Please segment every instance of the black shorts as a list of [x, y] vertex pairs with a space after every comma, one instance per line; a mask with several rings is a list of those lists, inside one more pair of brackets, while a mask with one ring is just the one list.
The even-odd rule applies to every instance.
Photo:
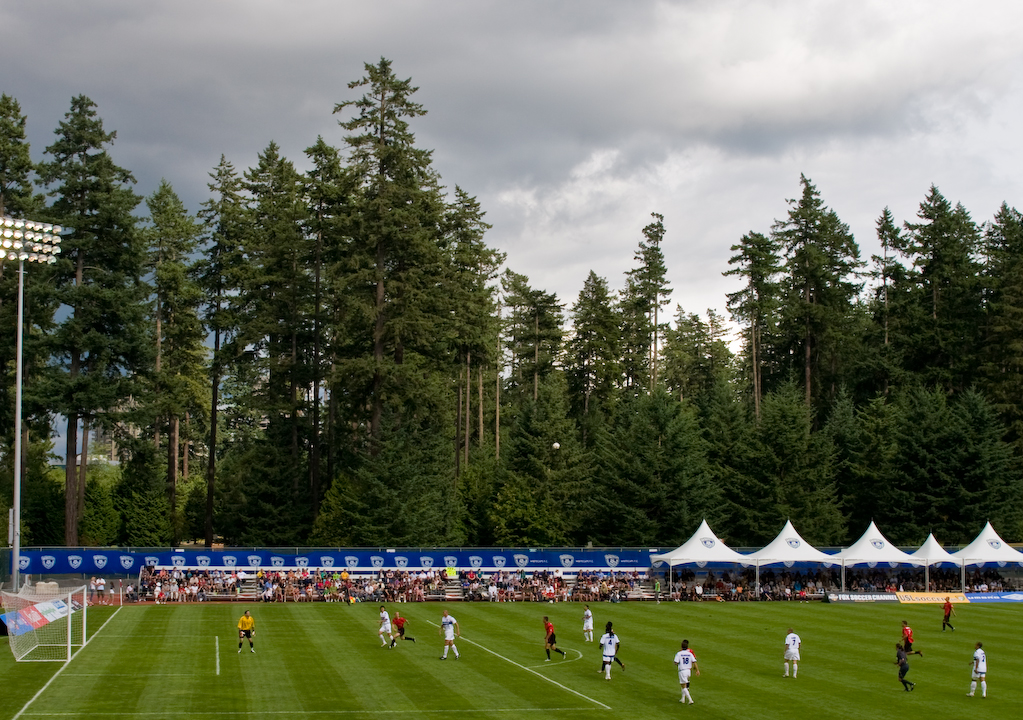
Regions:
[[405, 631], [404, 627], [401, 627], [397, 628], [398, 635], [404, 639]]
[[899, 679], [903, 679], [910, 669], [908, 663], [906, 663], [899, 666]]
[[912, 650], [912, 643], [908, 641], [904, 641], [903, 644], [905, 652], [908, 654], [913, 651]]
[[548, 644], [553, 645], [551, 646], [556, 645], [556, 637], [555, 633], [551, 633], [548, 640], [547, 641]]
[[251, 639], [252, 635], [252, 631], [250, 630], [239, 630], [239, 638], [247, 638]]

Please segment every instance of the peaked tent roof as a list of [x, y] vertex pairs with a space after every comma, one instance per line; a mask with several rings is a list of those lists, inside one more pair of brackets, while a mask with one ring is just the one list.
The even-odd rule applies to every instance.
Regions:
[[805, 562], [838, 563], [840, 560], [813, 547], [802, 538], [788, 520], [782, 530], [772, 542], [760, 550], [752, 553], [745, 557], [762, 565], [786, 562]]
[[944, 562], [948, 562], [960, 566], [963, 564], [961, 559], [954, 556], [946, 551], [938, 542], [934, 537], [933, 534], [929, 534], [925, 542], [912, 556], [924, 560], [926, 565], [932, 565]]
[[892, 545], [880, 532], [872, 520], [870, 525], [863, 535], [852, 545], [833, 556], [835, 562], [842, 562], [846, 565], [851, 565], [867, 563], [885, 563], [908, 564], [920, 566], [925, 565], [925, 560], [910, 555]]
[[988, 522], [975, 540], [966, 547], [952, 555], [966, 565], [991, 562], [1014, 562], [1023, 564], [1023, 553], [1017, 551], [1004, 542]]
[[665, 562], [671, 566], [682, 564], [703, 562], [708, 563], [716, 562], [721, 563], [749, 563], [748, 557], [733, 550], [723, 543], [713, 532], [704, 519], [699, 527], [689, 540], [679, 547], [669, 552], [651, 556], [651, 563]]

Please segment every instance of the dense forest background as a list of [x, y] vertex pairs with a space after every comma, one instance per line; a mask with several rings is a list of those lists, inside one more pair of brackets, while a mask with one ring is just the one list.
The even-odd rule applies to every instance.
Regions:
[[[872, 518], [895, 543], [918, 544], [932, 531], [943, 544], [968, 543], [989, 519], [1008, 541], [1023, 541], [1023, 216], [1006, 203], [983, 223], [930, 187], [915, 217], [900, 223], [884, 208], [876, 224], [882, 254], [865, 260], [847, 226], [805, 176], [786, 216], [737, 239], [726, 272], [741, 283], [722, 313], [673, 307], [661, 245], [672, 238], [660, 214], [636, 232], [634, 265], [612, 280], [590, 274], [576, 299], [557, 298], [504, 265], [504, 255], [487, 245], [485, 212], [468, 190], [444, 185], [410, 125], [426, 111], [413, 100], [416, 89], [382, 60], [349, 86], [352, 96], [334, 107], [345, 134], [342, 149], [316, 138], [306, 150], [304, 174], [270, 142], [251, 169], [237, 170], [226, 157], [209, 174], [209, 198], [191, 215], [166, 181], [144, 199], [110, 152], [116, 134], [105, 129], [92, 100], [76, 96], [40, 160], [32, 160], [18, 101], [0, 97], [0, 209], [4, 215], [56, 222], [71, 228], [57, 264], [26, 269], [24, 544], [157, 546], [194, 540], [249, 545], [674, 545], [688, 538], [704, 517], [731, 546], [760, 545], [773, 538], [788, 517], [811, 544], [836, 545], [857, 538]], [[0, 524], [12, 499], [17, 262], [0, 263]], [[67, 465], [54, 467], [54, 425], [65, 430]]]

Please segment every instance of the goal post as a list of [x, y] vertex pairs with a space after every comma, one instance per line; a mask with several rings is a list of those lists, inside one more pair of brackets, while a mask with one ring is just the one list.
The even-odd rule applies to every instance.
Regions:
[[69, 661], [76, 649], [83, 647], [87, 640], [87, 586], [61, 586], [54, 582], [40, 582], [32, 586], [24, 586], [19, 593], [2, 591], [3, 621], [7, 626], [10, 647], [16, 661], [23, 662], [36, 661]]

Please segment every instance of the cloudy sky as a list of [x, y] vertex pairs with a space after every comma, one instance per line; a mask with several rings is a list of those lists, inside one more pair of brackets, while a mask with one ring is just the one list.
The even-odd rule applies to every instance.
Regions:
[[479, 0], [356, 2], [298, 1], [0, 0], [0, 91], [18, 98], [27, 117], [34, 158], [39, 160], [73, 95], [84, 94], [96, 102], [107, 129], [117, 131], [114, 160], [133, 171], [144, 196], [166, 177], [194, 212], [206, 197], [207, 174], [222, 154], [243, 170], [272, 139], [303, 169], [302, 151], [319, 136], [342, 145], [334, 104], [357, 96], [346, 84], [363, 76], [363, 64], [387, 57], [400, 77], [411, 77], [429, 114], [413, 122], [420, 146], [435, 150], [435, 165], [448, 187], [457, 184], [478, 197], [492, 225], [489, 243], [508, 253], [508, 266], [571, 305], [591, 268], [618, 289], [652, 211], [664, 214], [672, 301], [689, 311], [723, 310], [734, 281], [723, 277], [732, 244], [750, 230], [766, 231], [797, 193], [800, 172], [815, 181], [825, 201], [851, 226], [866, 258], [877, 249], [873, 223], [887, 204], [900, 222], [912, 218], [931, 183], [983, 222], [1005, 201], [1022, 208], [1023, 2], [720, 1], [716, 2]]

